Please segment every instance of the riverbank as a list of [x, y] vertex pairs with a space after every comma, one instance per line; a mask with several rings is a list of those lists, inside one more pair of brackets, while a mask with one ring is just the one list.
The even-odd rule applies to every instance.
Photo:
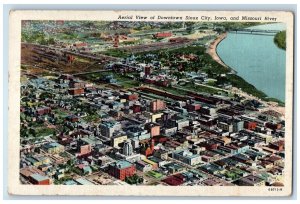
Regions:
[[[262, 101], [264, 101], [264, 105], [269, 106], [267, 107], [272, 107], [272, 111], [273, 110], [280, 113], [280, 114], [284, 115], [284, 103], [279, 100], [270, 98], [263, 92], [259, 90], [254, 86], [243, 79], [242, 77], [238, 76], [236, 71], [224, 63], [222, 59], [219, 56], [217, 52], [217, 48], [221, 41], [225, 39], [227, 37], [227, 33], [222, 33], [224, 34], [219, 35], [214, 41], [209, 44], [211, 45], [207, 48], [206, 52], [210, 55], [212, 59], [224, 67], [229, 68], [227, 69], [231, 70], [231, 74], [228, 73], [227, 77], [226, 75], [226, 80], [239, 89], [238, 94], [248, 99], [254, 99]], [[277, 104], [279, 105], [275, 105], [275, 103]]]
[[212, 58], [214, 60], [223, 66], [227, 68], [229, 68], [222, 60], [217, 53], [217, 47], [219, 43], [227, 37], [227, 33], [223, 33], [217, 37], [214, 41], [212, 41], [207, 49], [207, 52]]
[[243, 97], [247, 99], [248, 100], [256, 100], [261, 102], [264, 108], [262, 108], [261, 107], [260, 112], [273, 111], [278, 113], [282, 116], [285, 117], [285, 107], [283, 106], [279, 106], [278, 102], [268, 101], [261, 100], [260, 98], [256, 97], [245, 92], [235, 87], [232, 87], [230, 91], [233, 93], [238, 94], [238, 95]]

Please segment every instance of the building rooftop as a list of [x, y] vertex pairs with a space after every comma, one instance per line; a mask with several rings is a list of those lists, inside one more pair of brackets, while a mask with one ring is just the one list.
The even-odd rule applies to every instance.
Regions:
[[93, 136], [88, 136], [90, 137], [85, 137], [81, 138], [82, 141], [88, 144], [93, 145], [98, 144], [102, 144], [102, 142], [98, 140], [98, 139]]
[[183, 156], [184, 157], [192, 159], [193, 158], [199, 157], [199, 155], [197, 154], [192, 154], [194, 153], [187, 151], [189, 150], [178, 150], [173, 152], [176, 154], [178, 154]]
[[77, 183], [73, 180], [68, 180], [64, 182], [64, 185], [77, 185]]
[[252, 184], [253, 184], [253, 185], [257, 183], [259, 183], [263, 181], [263, 179], [253, 175], [249, 175], [249, 176], [244, 177], [239, 180], [247, 183]]
[[100, 124], [102, 125], [110, 128], [113, 127], [119, 123], [120, 122], [114, 121], [104, 121]]
[[28, 167], [24, 168], [20, 170], [20, 174], [26, 177], [28, 177], [33, 174], [42, 174], [43, 172], [35, 167]]
[[59, 147], [63, 146], [55, 142], [51, 143], [49, 143], [44, 145], [44, 148], [48, 149], [51, 148]]
[[95, 185], [93, 183], [84, 178], [79, 178], [75, 180], [75, 181], [81, 185]]
[[34, 173], [36, 174], [32, 174], [31, 177], [37, 181], [41, 181], [49, 179], [47, 176], [44, 176], [40, 174]]
[[132, 163], [129, 162], [125, 160], [120, 160], [122, 161], [117, 161], [117, 162], [110, 165], [115, 166], [119, 169], [122, 169], [127, 168], [132, 166]]

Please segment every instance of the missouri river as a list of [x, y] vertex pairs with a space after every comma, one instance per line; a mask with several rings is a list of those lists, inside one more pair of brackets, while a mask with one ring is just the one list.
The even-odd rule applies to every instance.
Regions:
[[[250, 34], [229, 32], [224, 40], [220, 42], [217, 48], [217, 52], [222, 61], [237, 72], [237, 74], [253, 85], [258, 89], [264, 92], [270, 97], [278, 99], [284, 102], [285, 100], [285, 63], [286, 55], [285, 51], [277, 47], [274, 42], [274, 35], [266, 35]], [[285, 24], [279, 23], [264, 25], [249, 27], [252, 28], [266, 30], [285, 30]]]

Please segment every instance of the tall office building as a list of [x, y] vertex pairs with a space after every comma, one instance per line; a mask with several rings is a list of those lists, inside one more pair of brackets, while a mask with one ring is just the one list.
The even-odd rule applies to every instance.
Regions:
[[123, 153], [125, 156], [129, 156], [132, 155], [133, 151], [133, 148], [131, 143], [130, 140], [128, 140], [124, 142], [123, 149]]

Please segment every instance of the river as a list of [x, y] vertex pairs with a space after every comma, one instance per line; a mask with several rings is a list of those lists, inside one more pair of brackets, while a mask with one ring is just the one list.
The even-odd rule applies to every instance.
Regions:
[[[220, 42], [217, 48], [217, 52], [222, 61], [237, 72], [237, 74], [253, 85], [258, 89], [264, 92], [270, 97], [278, 99], [284, 102], [285, 100], [285, 67], [286, 55], [285, 51], [277, 47], [274, 42], [274, 37], [275, 36], [237, 33], [239, 34], [229, 32], [224, 40]], [[250, 27], [251, 28], [270, 30], [285, 30], [285, 24], [281, 23], [274, 24], [269, 24]]]

